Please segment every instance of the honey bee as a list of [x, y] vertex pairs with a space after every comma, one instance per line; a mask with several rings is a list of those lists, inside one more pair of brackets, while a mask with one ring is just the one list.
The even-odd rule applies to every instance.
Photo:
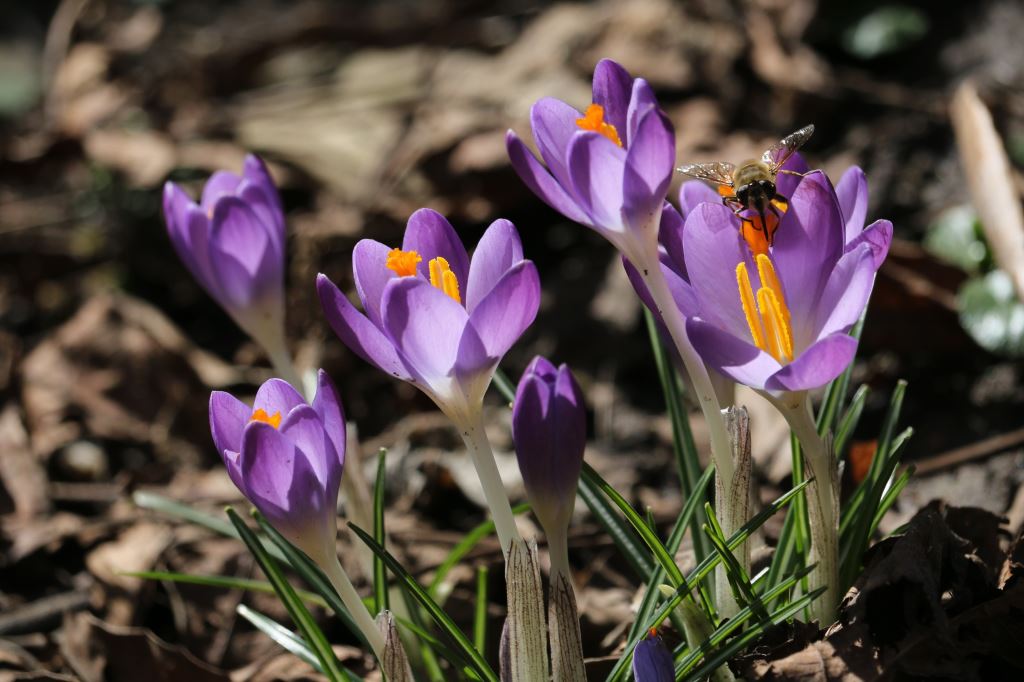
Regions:
[[[765, 151], [759, 159], [748, 160], [737, 166], [728, 162], [717, 162], [686, 164], [676, 169], [681, 173], [715, 183], [725, 205], [732, 209], [743, 224], [742, 229], [744, 236], [751, 245], [764, 242], [765, 248], [772, 245], [782, 214], [788, 210], [789, 203], [788, 198], [778, 193], [776, 187], [776, 178], [779, 173], [802, 175], [781, 168], [785, 163], [814, 133], [814, 125], [808, 125], [785, 137]], [[746, 217], [744, 211], [755, 211], [757, 216]], [[748, 232], [747, 225], [756, 234]]]

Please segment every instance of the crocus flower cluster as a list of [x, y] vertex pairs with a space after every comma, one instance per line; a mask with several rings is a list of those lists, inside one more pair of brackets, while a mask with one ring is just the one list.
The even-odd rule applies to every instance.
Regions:
[[212, 393], [210, 401], [210, 424], [213, 440], [235, 485], [276, 529], [319, 564], [324, 565], [334, 557], [337, 528], [336, 507], [346, 448], [346, 428], [342, 406], [335, 388], [322, 369], [318, 374], [317, 392], [310, 405], [288, 382], [272, 378], [261, 386], [251, 408], [228, 393], [217, 391]]
[[607, 59], [597, 63], [593, 78], [593, 102], [583, 113], [558, 99], [544, 98], [534, 104], [530, 114], [533, 136], [546, 168], [530, 151], [522, 140], [511, 130], [506, 135], [507, 149], [514, 168], [525, 183], [546, 203], [570, 219], [594, 229], [634, 262], [642, 262], [654, 248], [662, 208], [675, 163], [675, 144], [673, 127], [658, 105], [652, 89], [645, 80], [632, 78], [619, 64]]
[[458, 424], [474, 420], [498, 362], [535, 318], [540, 302], [540, 283], [534, 264], [523, 259], [522, 246], [514, 226], [508, 220], [497, 220], [485, 231], [471, 260], [449, 221], [433, 210], [421, 209], [410, 217], [401, 248], [393, 248], [372, 239], [361, 239], [353, 251], [353, 271], [357, 292], [365, 312], [361, 314], [325, 275], [318, 275], [317, 286], [324, 312], [333, 330], [351, 350], [376, 367], [423, 390]]
[[284, 352], [284, 307], [283, 284], [285, 245], [285, 224], [280, 198], [265, 165], [253, 154], [245, 158], [242, 176], [226, 171], [217, 171], [205, 185], [199, 203], [194, 202], [182, 188], [171, 182], [165, 184], [163, 202], [164, 215], [171, 241], [178, 255], [204, 289], [228, 312], [240, 327], [274, 356]]

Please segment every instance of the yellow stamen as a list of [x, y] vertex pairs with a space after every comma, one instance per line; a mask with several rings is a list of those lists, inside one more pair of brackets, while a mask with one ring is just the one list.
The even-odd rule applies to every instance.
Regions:
[[270, 415], [260, 407], [253, 412], [249, 422], [260, 422], [268, 424], [275, 429], [279, 429], [282, 418], [280, 412], [276, 412]]
[[394, 248], [388, 253], [385, 264], [385, 267], [391, 270], [401, 277], [412, 276], [416, 274], [417, 270], [417, 264], [422, 261], [421, 256], [415, 251], [403, 251], [398, 248]]
[[450, 268], [449, 263], [443, 257], [438, 257], [429, 261], [430, 282], [433, 286], [440, 289], [455, 301], [461, 303], [458, 280], [455, 274]]
[[593, 102], [588, 107], [585, 112], [583, 117], [576, 120], [576, 125], [581, 129], [598, 133], [615, 143], [617, 146], [622, 147], [623, 145], [615, 126], [604, 121], [604, 110], [602, 106]]
[[784, 319], [781, 309], [781, 305], [772, 290], [763, 286], [758, 292], [758, 305], [761, 317], [764, 322], [767, 344], [766, 350], [780, 362], [792, 362], [792, 342], [789, 330], [789, 326]]
[[739, 293], [742, 307], [755, 345], [761, 349], [766, 349], [765, 338], [761, 320], [755, 306], [754, 295], [745, 263], [741, 262], [737, 265], [736, 272]]
[[755, 258], [761, 283], [772, 290], [781, 309], [783, 317], [788, 324], [791, 319], [790, 311], [785, 303], [785, 297], [779, 280], [773, 265], [769, 257], [765, 254], [757, 254]]

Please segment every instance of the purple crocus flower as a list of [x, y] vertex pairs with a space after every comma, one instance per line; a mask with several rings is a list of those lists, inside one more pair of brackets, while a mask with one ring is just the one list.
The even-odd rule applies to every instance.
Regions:
[[310, 405], [289, 383], [276, 378], [268, 380], [258, 389], [252, 409], [226, 392], [212, 392], [210, 402], [210, 423], [213, 440], [235, 485], [279, 532], [321, 566], [331, 565], [335, 561], [336, 507], [346, 448], [346, 427], [341, 401], [328, 376], [320, 370], [316, 394]]
[[636, 682], [672, 682], [676, 679], [673, 657], [656, 631], [652, 628], [647, 637], [638, 642], [634, 649], [632, 659], [632, 671]]
[[170, 181], [165, 184], [163, 202], [164, 216], [172, 243], [179, 256], [199, 283], [232, 317], [241, 328], [273, 354], [281, 352], [284, 344], [283, 278], [285, 249], [285, 225], [281, 202], [273, 182], [263, 162], [254, 155], [248, 155], [244, 162], [242, 176], [224, 170], [214, 173], [206, 183], [199, 203], [194, 202], [182, 188]]
[[356, 289], [365, 312], [361, 314], [325, 275], [318, 275], [317, 285], [323, 309], [333, 330], [352, 351], [380, 369], [420, 388], [457, 424], [464, 425], [475, 420], [498, 362], [536, 317], [540, 299], [539, 276], [533, 263], [524, 259], [517, 229], [507, 220], [497, 220], [485, 231], [471, 260], [450, 223], [434, 210], [422, 209], [410, 216], [401, 249], [391, 248], [374, 240], [362, 239], [353, 251], [353, 267]]
[[649, 84], [644, 79], [634, 79], [616, 62], [606, 59], [596, 65], [593, 77], [593, 103], [582, 113], [561, 100], [546, 98], [536, 101], [531, 110], [531, 125], [534, 139], [543, 161], [543, 165], [512, 130], [507, 132], [506, 145], [512, 164], [523, 181], [545, 202], [571, 220], [589, 226], [601, 234], [634, 263], [646, 263], [653, 255], [659, 220], [675, 162], [675, 144], [673, 127], [662, 111]]
[[[783, 216], [769, 254], [754, 255], [740, 235], [734, 214], [719, 202], [694, 202], [692, 197], [702, 191], [689, 184], [684, 188], [683, 210], [687, 215], [680, 242], [686, 275], [697, 303], [697, 315], [687, 320], [687, 333], [705, 362], [733, 380], [769, 392], [797, 392], [821, 386], [838, 376], [852, 360], [858, 342], [847, 333], [866, 308], [876, 272], [886, 255], [892, 236], [891, 222], [881, 220], [862, 230], [867, 188], [859, 169], [844, 176], [843, 189], [848, 216], [827, 177], [819, 171], [807, 174], [792, 191], [789, 211]], [[665, 249], [671, 253], [678, 245]]]
[[586, 417], [583, 396], [570, 369], [564, 363], [557, 368], [545, 358], [537, 356], [526, 369], [518, 385], [513, 408], [512, 423], [513, 439], [528, 498], [548, 537], [564, 535], [572, 514], [584, 453], [586, 438]]

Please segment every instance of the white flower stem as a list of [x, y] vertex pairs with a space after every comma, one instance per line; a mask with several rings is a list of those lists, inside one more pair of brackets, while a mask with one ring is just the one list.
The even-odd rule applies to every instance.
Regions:
[[817, 567], [809, 577], [810, 590], [826, 587], [825, 591], [812, 607], [812, 616], [817, 618], [821, 627], [826, 628], [835, 620], [837, 607], [840, 601], [838, 539], [838, 473], [830, 446], [819, 434], [811, 410], [810, 400], [806, 393], [786, 395], [773, 401], [781, 410], [800, 443], [802, 455], [812, 478], [807, 488], [808, 512], [811, 536], [809, 563], [817, 563]]
[[267, 353], [274, 372], [277, 376], [290, 384], [308, 399], [312, 398], [311, 393], [315, 392], [315, 386], [311, 392], [307, 390], [295, 366], [291, 355], [283, 338], [277, 344], [264, 344], [264, 349]]
[[722, 417], [719, 403], [707, 369], [688, 338], [684, 318], [673, 299], [656, 255], [645, 264], [636, 264], [663, 321], [669, 332], [691, 380], [710, 433], [711, 454], [717, 473], [721, 478], [726, 489], [731, 487], [734, 471], [729, 440]]
[[368, 610], [335, 555], [327, 559], [321, 566], [330, 582], [335, 589], [378, 661], [384, 662], [385, 646], [384, 638], [377, 627], [373, 617]]
[[490, 444], [483, 425], [482, 415], [478, 415], [473, 419], [461, 424], [456, 422], [475, 468], [494, 522], [496, 531], [506, 561], [512, 542], [520, 537], [517, 529], [509, 500], [498, 470]]
[[553, 583], [556, 575], [564, 575], [571, 585], [571, 575], [568, 558], [568, 542], [567, 533], [564, 531], [557, 533], [551, 533], [546, 531], [550, 564], [550, 579]]

